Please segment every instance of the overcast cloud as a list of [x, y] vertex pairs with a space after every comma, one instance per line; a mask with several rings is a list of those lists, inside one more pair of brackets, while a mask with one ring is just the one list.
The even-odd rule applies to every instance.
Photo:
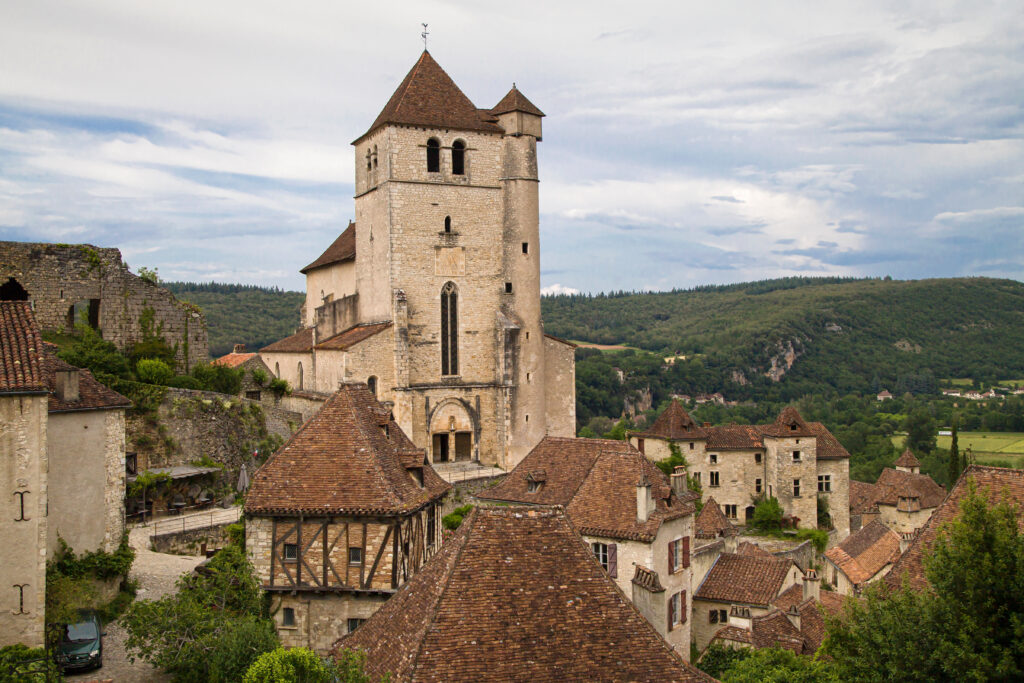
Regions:
[[156, 266], [165, 279], [212, 280], [304, 288], [298, 269], [318, 256], [353, 216], [353, 140], [366, 130], [420, 53], [419, 21], [430, 22], [430, 51], [478, 107], [494, 105], [514, 82], [547, 114], [541, 152], [542, 285], [551, 292], [673, 288], [798, 274], [919, 277], [977, 275], [1024, 279], [1024, 6], [1020, 2], [700, 3], [381, 3], [180, 0], [174, 3], [101, 0], [77, 3], [11, 0], [0, 7], [0, 238], [119, 246], [131, 267]]

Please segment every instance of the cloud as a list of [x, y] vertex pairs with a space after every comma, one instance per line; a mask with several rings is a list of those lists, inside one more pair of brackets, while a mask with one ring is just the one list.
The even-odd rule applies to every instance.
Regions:
[[542, 295], [546, 296], [553, 295], [566, 295], [579, 294], [579, 290], [575, 288], [564, 286], [558, 283], [557, 283], [544, 287], [540, 290]]

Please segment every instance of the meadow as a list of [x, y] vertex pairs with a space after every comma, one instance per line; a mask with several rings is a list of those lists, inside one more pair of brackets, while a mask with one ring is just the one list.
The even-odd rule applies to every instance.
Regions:
[[[978, 464], [1001, 465], [1016, 467], [1024, 467], [1024, 433], [1018, 432], [960, 432], [958, 436], [958, 442], [961, 453], [970, 447]], [[937, 440], [937, 448], [948, 451], [951, 441], [951, 435], [938, 435]], [[893, 441], [897, 448], [902, 448], [904, 436], [893, 436]]]

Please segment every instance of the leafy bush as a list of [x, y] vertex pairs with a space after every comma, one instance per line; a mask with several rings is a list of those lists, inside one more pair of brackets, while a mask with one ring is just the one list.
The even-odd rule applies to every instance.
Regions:
[[95, 374], [100, 373], [121, 378], [130, 378], [131, 373], [127, 359], [112, 342], [105, 341], [96, 330], [86, 325], [76, 326], [77, 341], [69, 348], [57, 353], [60, 358], [71, 365], [89, 370]]
[[771, 497], [769, 498], [764, 498], [756, 505], [753, 517], [751, 521], [751, 526], [755, 529], [764, 532], [768, 532], [780, 530], [783, 514], [783, 510], [777, 498]]
[[229, 543], [243, 550], [245, 549], [245, 523], [241, 521], [229, 525], [224, 528], [229, 540]]
[[814, 529], [802, 528], [797, 531], [796, 538], [801, 541], [810, 539], [812, 543], [818, 553], [821, 554], [825, 552], [828, 544], [828, 532], [821, 529]]
[[280, 378], [276, 378], [271, 380], [268, 387], [279, 398], [285, 395], [290, 395], [292, 392], [292, 388], [286, 380]]
[[459, 528], [465, 516], [467, 516], [474, 506], [468, 504], [455, 509], [455, 510], [442, 518], [442, 523], [445, 528], [453, 531]]
[[829, 511], [828, 500], [828, 496], [819, 494], [817, 498], [817, 524], [820, 529], [832, 529], [832, 522], [831, 515]]
[[97, 551], [87, 552], [79, 558], [62, 538], [58, 537], [58, 548], [53, 558], [48, 564], [47, 571], [52, 571], [68, 577], [77, 578], [88, 576], [93, 576], [100, 579], [107, 579], [120, 576], [127, 577], [135, 558], [135, 551], [130, 545], [126, 534], [122, 539], [117, 550], [112, 553]]
[[191, 376], [187, 375], [176, 375], [165, 384], [171, 387], [198, 390], [202, 389], [202, 386], [198, 380]]
[[242, 679], [244, 683], [333, 683], [335, 676], [334, 666], [306, 648], [278, 648], [261, 655], [249, 668]]
[[265, 386], [269, 380], [268, 374], [261, 368], [254, 368], [251, 372], [251, 376], [255, 384], [261, 387]]
[[51, 683], [62, 681], [63, 677], [52, 657], [48, 656], [44, 648], [30, 648], [22, 644], [16, 644], [0, 648], [0, 683]]
[[167, 385], [174, 376], [173, 370], [164, 361], [157, 359], [152, 359], [142, 358], [136, 364], [136, 374], [140, 382], [161, 385]]
[[202, 389], [220, 393], [233, 395], [239, 393], [244, 372], [243, 370], [215, 364], [197, 364], [192, 371], [192, 375], [199, 383]]

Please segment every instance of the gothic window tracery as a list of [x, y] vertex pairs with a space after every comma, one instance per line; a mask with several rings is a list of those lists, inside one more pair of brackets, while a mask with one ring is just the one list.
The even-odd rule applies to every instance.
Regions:
[[444, 285], [441, 294], [441, 321], [440, 325], [441, 341], [441, 375], [458, 375], [458, 295], [456, 286], [453, 282], [449, 282]]

